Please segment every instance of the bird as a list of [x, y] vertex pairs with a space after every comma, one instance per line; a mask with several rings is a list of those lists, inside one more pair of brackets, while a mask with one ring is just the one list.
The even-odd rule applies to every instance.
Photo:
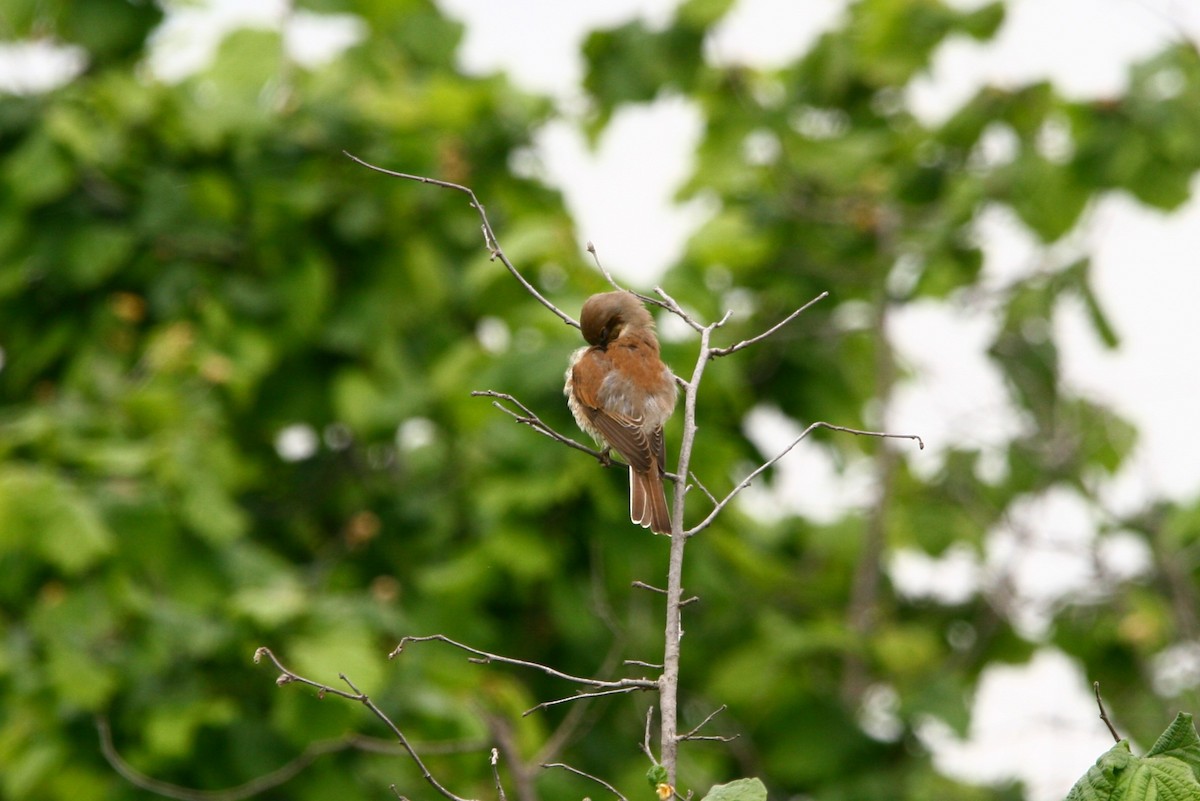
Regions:
[[620, 290], [592, 295], [584, 303], [580, 317], [581, 332], [588, 345], [573, 352], [566, 373], [564, 390], [571, 413], [581, 429], [607, 448], [616, 451], [629, 465], [631, 521], [658, 534], [670, 534], [671, 522], [664, 489], [665, 449], [663, 426], [673, 412], [678, 394], [674, 375], [662, 361], [653, 318], [635, 293]]

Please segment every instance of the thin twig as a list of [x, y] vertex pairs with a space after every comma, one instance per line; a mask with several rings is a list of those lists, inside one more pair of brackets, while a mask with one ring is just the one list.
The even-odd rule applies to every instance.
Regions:
[[669, 295], [660, 287], [655, 286], [654, 290], [662, 300], [657, 300], [650, 298], [649, 301], [664, 308], [678, 317], [690, 327], [697, 332], [702, 332], [706, 327], [689, 314]]
[[918, 445], [919, 450], [923, 450], [925, 446], [923, 440], [919, 435], [869, 431], [850, 428], [823, 422], [817, 422], [812, 425], [812, 427], [847, 433], [854, 435], [881, 438], [904, 439], [915, 441]]
[[[679, 736], [680, 740], [702, 739], [697, 736], [697, 732], [712, 720], [716, 716], [727, 709], [727, 704], [722, 704], [707, 716], [691, 730], [685, 734]], [[712, 737], [707, 739], [723, 739], [727, 741], [734, 738], [726, 738]]]
[[619, 291], [626, 291], [617, 282], [608, 270], [600, 262], [597, 251], [593, 243], [589, 240], [586, 244], [586, 251], [592, 255], [595, 265], [613, 289]]
[[614, 692], [624, 692], [638, 690], [654, 689], [658, 686], [655, 681], [647, 679], [627, 678], [612, 681], [574, 676], [542, 664], [490, 653], [458, 642], [444, 635], [436, 634], [423, 636], [404, 636], [396, 647], [389, 655], [390, 660], [400, 654], [409, 643], [439, 641], [474, 655], [478, 659], [470, 660], [483, 664], [495, 662], [534, 669], [556, 678], [571, 682]]
[[769, 337], [791, 322], [813, 305], [827, 297], [829, 293], [827, 291], [822, 293], [794, 311], [786, 318], [757, 336], [742, 341], [734, 345], [722, 348], [714, 348], [709, 351], [709, 358], [714, 358], [726, 356], [757, 343]]
[[579, 329], [579, 324], [540, 293], [516, 268], [504, 253], [490, 224], [484, 207], [478, 200], [474, 192], [469, 187], [437, 179], [394, 171], [371, 164], [344, 150], [345, 155], [357, 163], [372, 170], [389, 176], [431, 185], [464, 193], [469, 197], [471, 206], [476, 210], [481, 220], [483, 236], [491, 258], [500, 260], [516, 280], [536, 299], [565, 323]]
[[470, 801], [455, 794], [439, 782], [433, 775], [400, 729], [366, 694], [361, 692], [344, 674], [339, 674], [339, 678], [351, 688], [353, 694], [345, 692], [298, 675], [285, 667], [269, 648], [261, 647], [255, 653], [254, 660], [257, 664], [265, 655], [282, 674], [276, 680], [277, 685], [281, 686], [291, 683], [301, 683], [317, 689], [319, 699], [329, 694], [360, 702], [370, 710], [391, 732], [421, 772], [423, 778], [438, 792], [450, 801]]
[[749, 486], [761, 474], [778, 462], [814, 431], [820, 428], [858, 435], [882, 438], [897, 438], [915, 440], [920, 448], [924, 448], [923, 440], [917, 435], [864, 431], [818, 421], [811, 424], [787, 446], [750, 473], [723, 498], [716, 505], [702, 521], [686, 532], [686, 536], [690, 537], [708, 527], [722, 510], [739, 494]]
[[574, 695], [542, 702], [522, 713], [523, 718], [537, 711], [559, 705], [603, 696], [630, 693], [640, 690], [653, 689], [657, 687], [656, 683], [650, 682], [651, 686], [634, 685], [604, 689], [594, 691], [580, 692]]
[[689, 487], [693, 486], [698, 487], [707, 498], [714, 504], [718, 502], [716, 498], [698, 478], [693, 471], [689, 471], [689, 476], [692, 482]]
[[[613, 460], [608, 449], [597, 450], [559, 433], [543, 421], [539, 417], [511, 394], [490, 390], [475, 390], [470, 393], [472, 397], [490, 397], [498, 400], [493, 402], [494, 407], [514, 418], [516, 422], [527, 425], [534, 430], [562, 444], [583, 452], [593, 457], [605, 467], [610, 467], [616, 464], [624, 466], [621, 462]], [[520, 413], [508, 408], [498, 401], [505, 401], [518, 407]]]
[[655, 757], [651, 747], [651, 735], [654, 707], [650, 706], [647, 711], [646, 718], [644, 738], [642, 745], [642, 750], [650, 760], [656, 766], [660, 764], [657, 758]]
[[623, 664], [631, 666], [636, 666], [645, 667], [651, 669], [657, 669], [661, 670], [662, 666], [661, 664], [652, 663], [640, 660], [629, 659], [624, 660]]
[[498, 796], [498, 801], [506, 801], [506, 796], [501, 781], [498, 768], [499, 756], [499, 750], [494, 747], [491, 750], [490, 763]]
[[[635, 588], [644, 589], [656, 593], [666, 595], [668, 591], [653, 586], [639, 580], [635, 580], [631, 582], [631, 586]], [[680, 605], [685, 606], [698, 602], [701, 599], [697, 596], [693, 596], [681, 600]]]
[[680, 741], [687, 741], [691, 742], [706, 741], [727, 743], [738, 739], [738, 735], [701, 735], [679, 736]]
[[1109, 718], [1107, 714], [1101, 698], [1099, 681], [1094, 681], [1093, 686], [1095, 697], [1099, 710], [1099, 717], [1107, 726], [1115, 742], [1120, 742], [1121, 738]]
[[617, 797], [621, 801], [627, 801], [629, 800], [612, 785], [606, 781], [600, 778], [564, 763], [555, 762], [540, 765], [543, 768], [560, 768], [593, 781], [604, 787]]

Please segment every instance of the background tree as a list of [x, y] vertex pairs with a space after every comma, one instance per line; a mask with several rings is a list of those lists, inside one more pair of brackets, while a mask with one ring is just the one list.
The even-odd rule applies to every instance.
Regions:
[[[577, 339], [486, 257], [475, 216], [453, 195], [375, 178], [340, 154], [471, 185], [485, 203], [509, 256], [566, 309], [601, 288], [553, 191], [508, 169], [554, 109], [496, 77], [466, 78], [453, 67], [458, 30], [430, 4], [312, 3], [314, 11], [351, 11], [366, 21], [367, 37], [329, 65], [304, 69], [271, 31], [241, 31], [225, 39], [211, 67], [175, 85], [153, 80], [141, 65], [155, 7], [114, 2], [18, 6], [2, 19], [10, 37], [51, 34], [88, 48], [89, 69], [69, 86], [40, 97], [0, 97], [0, 765], [0, 794], [15, 798], [141, 797], [101, 758], [95, 720], [107, 720], [117, 748], [135, 769], [181, 786], [218, 789], [263, 776], [316, 745], [329, 751], [284, 788], [289, 798], [377, 798], [420, 781], [412, 765], [349, 733], [385, 734], [356, 707], [275, 690], [249, 657], [265, 641], [308, 676], [350, 675], [420, 743], [454, 743], [464, 754], [424, 753], [464, 796], [493, 793], [486, 748], [501, 743], [508, 771], [531, 761], [561, 722], [569, 761], [626, 789], [642, 788], [644, 706], [622, 699], [596, 702], [582, 719], [560, 709], [521, 718], [519, 713], [561, 690], [549, 678], [471, 664], [434, 647], [383, 662], [402, 634], [434, 632], [585, 675], [603, 673], [624, 658], [656, 660], [661, 649], [661, 601], [629, 585], [665, 574], [666, 542], [626, 523], [624, 479], [515, 425], [468, 391], [504, 387], [566, 431], [561, 372]], [[882, 444], [838, 437], [820, 445], [847, 462], [873, 460], [877, 500], [833, 523], [728, 512], [690, 549], [685, 584], [703, 599], [689, 614], [682, 672], [685, 726], [725, 702], [734, 746], [694, 746], [681, 752], [681, 786], [701, 789], [736, 775], [761, 775], [774, 792], [833, 798], [1017, 797], [1018, 791], [965, 787], [935, 773], [916, 728], [931, 717], [964, 731], [972, 688], [988, 664], [1024, 661], [1044, 641], [1081, 660], [1127, 733], [1151, 743], [1177, 706], [1198, 707], [1190, 685], [1165, 698], [1148, 685], [1154, 657], [1196, 637], [1196, 503], [1158, 503], [1133, 519], [1107, 519], [1093, 548], [1117, 532], [1134, 532], [1154, 556], [1154, 569], [1132, 581], [1098, 581], [1094, 596], [1058, 604], [1040, 642], [1017, 629], [1002, 579], [953, 607], [897, 595], [883, 566], [899, 546], [940, 554], [954, 542], [984, 550], [987, 532], [1022, 502], [1062, 487], [1104, 509], [1097, 482], [1120, 467], [1136, 436], [1128, 422], [1062, 386], [1052, 322], [1065, 298], [1084, 302], [1102, 342], [1118, 343], [1089, 287], [1086, 254], [1057, 246], [1035, 278], [983, 294], [972, 224], [989, 204], [1007, 205], [1045, 242], [1059, 244], [1099, 195], [1119, 189], [1162, 209], [1182, 204], [1200, 159], [1200, 67], [1193, 46], [1173, 46], [1134, 71], [1126, 96], [1095, 103], [1066, 102], [1048, 85], [982, 92], [938, 129], [905, 112], [899, 93], [948, 35], [991, 36], [1004, 17], [999, 3], [967, 14], [931, 1], [864, 0], [796, 64], [772, 73], [704, 65], [701, 44], [729, 4], [691, 0], [661, 29], [635, 23], [592, 35], [585, 48], [596, 132], [619, 106], [678, 91], [700, 103], [707, 126], [689, 193], [719, 202], [663, 285], [704, 316], [743, 308], [725, 333], [734, 343], [827, 289], [833, 296], [768, 344], [709, 369], [692, 469], [717, 493], [762, 458], [745, 433], [745, 415], [768, 404], [796, 417], [869, 427], [882, 420], [903, 373], [889, 338], [889, 314], [927, 298], [968, 305], [1000, 321], [992, 351], [1025, 423], [1009, 444], [1003, 477], [981, 477], [978, 450], [953, 447], [932, 476]], [[518, 783], [525, 797], [594, 794], [579, 778], [549, 771]], [[1016, 135], [1015, 157], [998, 164], [981, 157], [980, 139], [995, 125]], [[864, 730], [864, 698], [893, 696], [887, 732]], [[1070, 134], [1067, 152], [1045, 150], [1048, 127]], [[666, 344], [666, 361], [686, 365], [687, 341]]]

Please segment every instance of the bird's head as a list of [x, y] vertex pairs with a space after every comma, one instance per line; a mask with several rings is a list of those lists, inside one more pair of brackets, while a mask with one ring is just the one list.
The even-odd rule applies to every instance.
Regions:
[[653, 319], [637, 296], [628, 291], [615, 291], [593, 295], [586, 301], [581, 311], [580, 324], [584, 339], [591, 345], [603, 348], [629, 330], [638, 329], [650, 330], [654, 327]]

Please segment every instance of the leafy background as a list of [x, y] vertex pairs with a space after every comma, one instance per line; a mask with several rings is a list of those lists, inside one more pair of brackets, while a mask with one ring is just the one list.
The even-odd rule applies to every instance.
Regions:
[[[621, 657], [655, 661], [661, 650], [661, 602], [629, 586], [665, 574], [665, 543], [626, 523], [623, 479], [517, 426], [468, 391], [489, 388], [512, 392], [563, 431], [571, 426], [560, 392], [563, 363], [577, 340], [486, 257], [475, 216], [458, 195], [382, 179], [340, 155], [470, 184], [484, 201], [510, 258], [567, 310], [601, 287], [557, 192], [517, 168], [536, 129], [561, 112], [500, 76], [464, 76], [454, 60], [462, 30], [429, 2], [309, 1], [297, 8], [359, 15], [367, 37], [322, 67], [301, 66], [273, 31], [241, 30], [226, 38], [208, 68], [175, 84], [155, 80], [145, 68], [146, 38], [163, 17], [156, 5], [99, 0], [85, 4], [15, 3], [0, 19], [6, 38], [51, 36], [87, 49], [87, 70], [68, 85], [43, 95], [0, 97], [0, 758], [0, 791], [6, 798], [143, 798], [102, 759], [96, 722], [108, 720], [119, 751], [139, 771], [188, 788], [223, 789], [268, 773], [313, 745], [386, 734], [361, 708], [285, 687], [249, 657], [268, 644], [296, 671], [331, 683], [344, 671], [428, 750], [431, 767], [461, 795], [491, 797], [487, 748], [505, 744], [505, 775], [520, 798], [594, 795], [598, 788], [562, 772], [525, 770], [568, 710], [519, 716], [536, 702], [571, 692], [546, 677], [473, 664], [435, 645], [384, 661], [400, 636], [433, 632], [582, 675], [612, 670]], [[1054, 317], [1066, 302], [1085, 305], [1098, 343], [1120, 345], [1090, 285], [1088, 254], [1062, 247], [1036, 276], [998, 288], [981, 286], [982, 253], [971, 228], [986, 208], [1005, 206], [1043, 243], [1061, 244], [1096, 200], [1115, 191], [1167, 211], [1185, 202], [1200, 156], [1200, 60], [1192, 45], [1172, 45], [1134, 69], [1126, 94], [1101, 101], [1067, 100], [1050, 84], [985, 89], [934, 128], [894, 101], [948, 36], [992, 37], [1005, 18], [1003, 3], [964, 12], [935, 1], [864, 0], [796, 62], [774, 71], [705, 64], [702, 43], [730, 3], [689, 0], [663, 26], [637, 21], [594, 32], [583, 45], [592, 136], [626, 106], [677, 93], [699, 104], [705, 129], [683, 198], [703, 197], [714, 211], [662, 282], [679, 300], [710, 318], [737, 304], [729, 341], [754, 334], [823, 290], [833, 296], [766, 344], [710, 368], [701, 401], [696, 474], [719, 493], [762, 457], [743, 421], [764, 406], [851, 426], [880, 425], [906, 376], [887, 323], [897, 310], [936, 299], [997, 321], [989, 352], [1022, 423], [1004, 447], [1001, 471], [983, 469], [978, 448], [953, 446], [933, 473], [890, 446], [843, 436], [818, 437], [808, 446], [872, 470], [874, 499], [832, 521], [735, 509], [690, 548], [685, 584], [703, 600], [687, 614], [683, 670], [684, 726], [728, 703], [718, 731], [742, 735], [732, 744], [686, 746], [680, 771], [685, 790], [760, 775], [772, 793], [823, 798], [1020, 798], [1018, 785], [970, 786], [935, 771], [922, 729], [933, 722], [965, 734], [973, 689], [988, 666], [1025, 663], [1047, 644], [1070, 656], [1101, 684], [1126, 734], [1151, 743], [1178, 709], [1197, 709], [1195, 683], [1153, 684], [1155, 657], [1196, 640], [1198, 501], [1156, 500], [1134, 515], [1111, 513], [1099, 488], [1127, 460], [1138, 435], [1132, 424], [1064, 383]], [[1088, 593], [1051, 603], [1043, 629], [1023, 628], [1008, 575], [950, 603], [899, 594], [884, 567], [897, 550], [986, 552], [988, 535], [1031, 500], [1069, 491], [1094, 509], [1097, 578]], [[639, 744], [648, 698], [598, 701], [572, 724], [562, 757], [632, 793], [647, 792]], [[348, 747], [322, 757], [273, 794], [294, 798], [428, 796], [413, 765], [396, 755]], [[1104, 544], [1133, 537], [1147, 556], [1145, 569], [1124, 574], [1103, 561]], [[982, 159], [980, 141], [997, 125], [1015, 135], [1013, 159]], [[692, 352], [686, 340], [667, 342], [666, 359], [682, 370]], [[1070, 134], [1069, 151], [1046, 151], [1047, 127]], [[283, 433], [305, 444], [306, 458], [281, 458]]]

